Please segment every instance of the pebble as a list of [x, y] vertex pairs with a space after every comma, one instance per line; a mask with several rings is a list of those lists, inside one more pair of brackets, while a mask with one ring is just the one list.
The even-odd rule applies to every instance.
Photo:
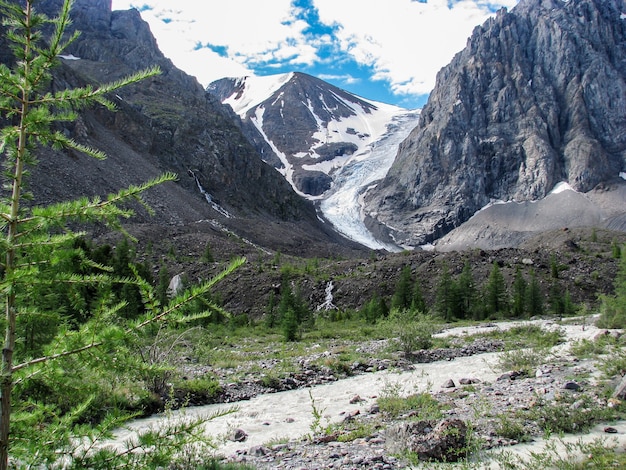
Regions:
[[563, 389], [576, 391], [580, 391], [582, 387], [577, 383], [573, 381], [568, 381], [563, 385]]

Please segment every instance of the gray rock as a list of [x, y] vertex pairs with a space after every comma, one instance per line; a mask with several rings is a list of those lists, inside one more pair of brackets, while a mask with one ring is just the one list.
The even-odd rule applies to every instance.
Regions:
[[475, 212], [493, 200], [529, 201], [545, 197], [559, 181], [566, 181], [577, 191], [588, 192], [601, 183], [613, 180], [626, 166], [626, 53], [621, 0], [582, 0], [574, 2], [523, 0], [510, 13], [503, 10], [474, 31], [464, 50], [456, 55], [450, 64], [439, 72], [435, 88], [421, 114], [419, 124], [401, 145], [394, 163], [384, 180], [366, 196], [366, 206], [374, 223], [395, 227], [394, 238], [400, 242], [417, 245], [437, 239], [470, 218]]
[[442, 388], [446, 388], [447, 389], [451, 388], [455, 388], [456, 386], [455, 382], [451, 379], [448, 379], [448, 380], [442, 384]]
[[456, 462], [466, 454], [467, 450], [467, 426], [462, 420], [456, 419], [447, 419], [442, 421], [428, 434], [414, 436], [409, 445], [410, 450], [418, 455], [420, 460], [429, 460], [451, 462]]
[[576, 382], [572, 381], [568, 381], [563, 385], [563, 389], [577, 391], [581, 390], [581, 385]]
[[481, 383], [481, 380], [476, 378], [462, 378], [458, 381], [461, 385], [465, 385], [476, 384]]
[[248, 435], [244, 430], [240, 429], [236, 429], [231, 435], [229, 439], [232, 441], [237, 442], [242, 442], [246, 440], [248, 436]]

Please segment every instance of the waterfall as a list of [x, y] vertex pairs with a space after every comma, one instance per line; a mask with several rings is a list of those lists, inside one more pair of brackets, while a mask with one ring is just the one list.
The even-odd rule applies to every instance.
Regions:
[[206, 200], [212, 207], [216, 211], [228, 218], [232, 218], [232, 216], [227, 210], [222, 207], [216, 202], [214, 200], [210, 193], [207, 192], [202, 186], [198, 178], [194, 172], [189, 169], [188, 171], [189, 175], [193, 177], [200, 192], [204, 196]]
[[333, 281], [329, 281], [325, 289], [325, 300], [322, 304], [317, 307], [317, 311], [323, 310], [327, 311], [338, 308], [333, 304], [333, 296], [332, 292], [334, 287]]

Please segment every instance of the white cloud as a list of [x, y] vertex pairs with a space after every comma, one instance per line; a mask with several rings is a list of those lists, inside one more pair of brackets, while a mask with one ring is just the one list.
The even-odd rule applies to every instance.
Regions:
[[437, 71], [451, 60], [455, 53], [462, 49], [475, 26], [482, 23], [491, 15], [490, 6], [502, 6], [513, 7], [518, 0], [483, 1], [461, 0], [449, 7], [449, 0], [430, 0], [426, 3], [407, 0], [382, 1], [378, 0], [314, 0], [322, 21], [327, 24], [334, 24], [340, 27], [338, 34], [342, 48], [357, 60], [373, 67], [377, 74], [372, 79], [388, 81], [395, 93], [428, 94], [433, 88]]
[[325, 81], [331, 80], [337, 80], [347, 84], [353, 84], [358, 83], [362, 80], [360, 78], [349, 75], [322, 74], [317, 77]]
[[[148, 22], [162, 52], [178, 66], [196, 77], [205, 85], [213, 80], [226, 76], [251, 74], [250, 66], [260, 62], [290, 60], [296, 63], [309, 63], [316, 60], [315, 47], [305, 43], [302, 31], [307, 25], [301, 21], [292, 21], [291, 0], [274, 0], [261, 4], [254, 0], [231, 0], [220, 2], [219, 7], [199, 0], [113, 0], [113, 10], [136, 8], [141, 11], [142, 18]], [[228, 57], [223, 57], [207, 48], [198, 48], [199, 44], [225, 47]]]
[[[474, 27], [492, 14], [493, 9], [502, 6], [513, 7], [519, 0], [429, 0], [425, 2], [411, 0], [310, 0], [318, 10], [321, 22], [336, 27], [336, 37], [305, 35], [307, 23], [296, 17], [301, 10], [291, 5], [291, 0], [275, 0], [264, 2], [256, 0], [229, 0], [216, 4], [203, 0], [113, 0], [113, 9], [138, 8], [149, 23], [163, 53], [182, 69], [195, 76], [205, 85], [219, 77], [249, 75], [257, 64], [310, 65], [321, 62], [318, 52], [320, 46], [332, 44], [341, 54], [348, 54], [357, 61], [372, 67], [376, 74], [369, 79], [387, 82], [395, 94], [428, 94], [433, 88], [437, 71], [449, 62], [455, 53], [463, 48]], [[226, 57], [197, 45], [210, 45], [223, 48]]]

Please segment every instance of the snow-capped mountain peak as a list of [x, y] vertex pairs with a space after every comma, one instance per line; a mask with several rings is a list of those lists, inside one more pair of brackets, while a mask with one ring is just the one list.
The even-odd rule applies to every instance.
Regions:
[[[358, 209], [346, 206], [344, 197], [331, 197], [338, 188], [336, 181], [339, 177], [345, 187], [346, 173], [356, 182], [351, 187], [352, 204], [357, 205], [360, 192], [375, 179], [384, 177], [394, 158], [400, 139], [394, 139], [393, 148], [389, 148], [389, 132], [392, 127], [397, 132], [399, 121], [407, 124], [403, 127], [404, 137], [417, 123], [417, 114], [398, 107], [364, 99], [307, 74], [292, 73], [261, 77], [225, 78], [212, 83], [207, 90], [233, 109], [242, 119], [248, 138], [255, 143], [264, 160], [275, 167], [301, 196], [311, 200], [324, 201], [320, 206], [324, 216], [331, 221], [336, 228], [347, 236], [363, 243], [364, 226]], [[370, 164], [358, 164], [369, 159], [378, 144], [378, 154]], [[386, 151], [381, 154], [379, 142], [384, 138]], [[352, 219], [346, 225], [344, 217]], [[379, 247], [373, 240], [370, 246]], [[362, 174], [366, 168], [369, 174]]]
[[305, 73], [292, 73], [260, 77], [227, 78], [212, 82], [207, 91], [217, 96], [222, 102], [231, 106], [248, 127], [248, 132], [266, 161], [277, 168], [300, 194], [310, 199], [319, 199], [332, 186], [332, 175], [350, 160], [367, 152], [367, 147], [384, 135], [395, 116], [406, 113], [404, 109], [398, 107], [366, 100]]
[[287, 82], [292, 78], [293, 73], [280, 74], [267, 76], [248, 76], [226, 80], [234, 80], [233, 85], [233, 91], [231, 95], [223, 99], [222, 102], [231, 106], [234, 111], [243, 118], [250, 109], [256, 106], [271, 96]]

